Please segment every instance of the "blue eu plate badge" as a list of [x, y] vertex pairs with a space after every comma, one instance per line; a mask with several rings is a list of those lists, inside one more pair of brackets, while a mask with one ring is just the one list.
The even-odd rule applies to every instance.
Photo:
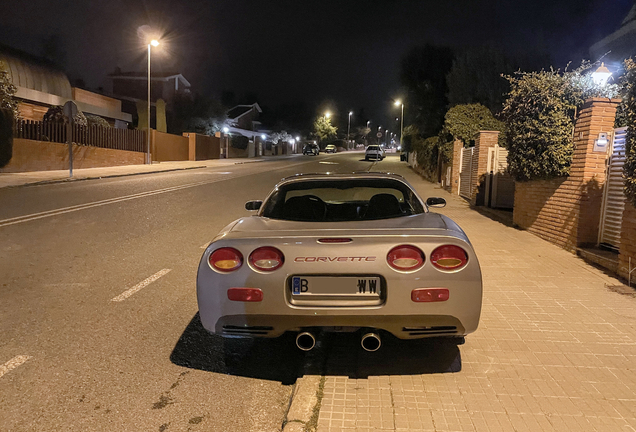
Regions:
[[301, 278], [299, 277], [293, 277], [292, 282], [292, 290], [293, 294], [300, 294], [301, 290]]

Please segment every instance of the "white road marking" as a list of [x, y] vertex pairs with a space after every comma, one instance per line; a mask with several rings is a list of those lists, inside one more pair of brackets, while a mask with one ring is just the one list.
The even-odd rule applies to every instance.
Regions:
[[7, 373], [23, 364], [27, 361], [33, 357], [26, 355], [19, 355], [10, 360], [2, 365], [0, 365], [0, 378]]
[[211, 242], [212, 241], [208, 242], [200, 247], [202, 249], [206, 249], [211, 243]]
[[133, 287], [125, 291], [121, 294], [111, 299], [111, 301], [120, 302], [126, 299], [158, 279], [171, 271], [171, 269], [164, 269], [146, 279]]
[[[263, 173], [261, 172], [253, 172], [240, 175], [236, 175], [231, 177], [216, 178], [212, 180], [208, 180], [144, 192], [82, 204], [41, 212], [0, 220], [0, 228], [3, 227], [49, 217], [91, 208], [111, 204], [117, 203], [134, 199], [161, 194], [198, 186], [245, 177]], [[307, 164], [311, 162], [301, 162], [284, 167], [289, 168], [294, 166]]]
[[334, 165], [335, 164], [340, 164], [337, 162], [322, 161], [318, 163], [321, 164], [330, 164]]

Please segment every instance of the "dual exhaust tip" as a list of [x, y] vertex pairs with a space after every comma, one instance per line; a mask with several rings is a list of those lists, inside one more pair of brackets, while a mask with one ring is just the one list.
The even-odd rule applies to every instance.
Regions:
[[[379, 335], [375, 333], [366, 333], [361, 339], [361, 345], [363, 349], [369, 352], [373, 352], [378, 350], [381, 345], [381, 340]], [[312, 333], [308, 332], [302, 332], [297, 335], [296, 340], [296, 344], [298, 348], [304, 351], [309, 351], [315, 347], [316, 341], [315, 337]]]

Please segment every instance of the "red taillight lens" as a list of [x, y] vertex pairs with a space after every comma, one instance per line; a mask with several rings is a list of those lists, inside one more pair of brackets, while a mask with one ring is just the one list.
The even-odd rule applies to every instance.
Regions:
[[228, 299], [232, 301], [255, 302], [259, 302], [263, 300], [263, 293], [261, 289], [255, 288], [229, 288], [227, 292]]
[[423, 252], [417, 247], [409, 245], [402, 245], [391, 249], [387, 256], [387, 262], [394, 269], [402, 271], [411, 271], [420, 268], [424, 263], [425, 258]]
[[225, 247], [215, 250], [209, 257], [209, 263], [212, 268], [220, 272], [231, 272], [240, 268], [243, 262], [243, 255], [237, 250], [230, 247]]
[[455, 270], [464, 267], [468, 260], [467, 254], [461, 247], [453, 245], [444, 245], [435, 249], [431, 255], [430, 260], [435, 267], [441, 270]]
[[284, 262], [284, 256], [281, 251], [273, 247], [262, 247], [255, 250], [250, 254], [249, 259], [250, 264], [255, 268], [262, 271], [273, 271], [281, 267]]
[[412, 290], [411, 295], [411, 300], [414, 302], [436, 302], [447, 301], [449, 298], [449, 290], [445, 288], [421, 288]]

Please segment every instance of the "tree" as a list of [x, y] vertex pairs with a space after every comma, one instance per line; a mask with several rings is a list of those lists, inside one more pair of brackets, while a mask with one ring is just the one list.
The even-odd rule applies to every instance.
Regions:
[[481, 47], [476, 49], [464, 51], [455, 58], [451, 69], [447, 75], [446, 79], [448, 87], [448, 100], [451, 107], [460, 104], [481, 104], [485, 106], [491, 111], [496, 113], [500, 111], [506, 94], [509, 90], [510, 86], [507, 80], [501, 74], [511, 74], [516, 70], [511, 61], [499, 51], [489, 47]]
[[283, 130], [284, 131], [278, 132], [274, 132], [269, 134], [269, 139], [275, 144], [279, 143], [280, 142], [289, 142], [293, 139], [292, 135]]
[[12, 114], [14, 119], [18, 119], [20, 117], [18, 107], [18, 102], [14, 96], [18, 88], [13, 83], [6, 68], [4, 62], [0, 61], [0, 109], [4, 109], [9, 110]]
[[452, 67], [453, 54], [450, 48], [430, 45], [425, 45], [412, 48], [402, 59], [400, 78], [407, 92], [405, 115], [409, 117], [408, 122], [416, 125], [423, 136], [435, 136], [441, 128], [448, 103], [447, 97], [448, 89], [445, 77]]
[[168, 132], [176, 134], [180, 134], [184, 132], [194, 132], [212, 135], [217, 131], [221, 130], [226, 119], [226, 108], [218, 100], [198, 94], [193, 95], [189, 94], [178, 94], [174, 99], [167, 114], [167, 120]]
[[336, 138], [337, 134], [337, 128], [331, 124], [330, 119], [323, 115], [322, 116], [318, 116], [314, 122], [313, 129], [313, 134], [317, 137], [320, 142], [327, 140], [332, 140]]
[[445, 116], [444, 130], [448, 132], [454, 139], [460, 139], [466, 146], [472, 141], [480, 130], [491, 130], [504, 131], [504, 123], [496, 119], [488, 108], [480, 104], [467, 104], [465, 105], [457, 105], [449, 109]]

